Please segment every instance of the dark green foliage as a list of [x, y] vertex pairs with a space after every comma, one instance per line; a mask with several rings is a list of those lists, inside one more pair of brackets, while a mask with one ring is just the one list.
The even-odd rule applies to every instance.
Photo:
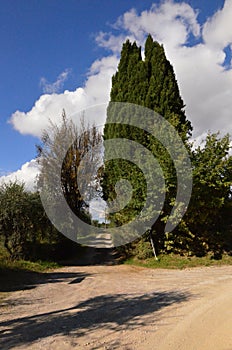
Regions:
[[[141, 48], [127, 40], [123, 46], [117, 72], [112, 79], [111, 102], [127, 102], [132, 103], [146, 107], [158, 113], [172, 124], [178, 131], [184, 143], [186, 143], [191, 133], [192, 128], [190, 123], [185, 116], [183, 100], [180, 95], [179, 90], [173, 69], [170, 63], [166, 58], [163, 46], [154, 41], [149, 34], [145, 46], [145, 60], [142, 60], [141, 52]], [[164, 244], [164, 231], [165, 221], [172, 208], [171, 204], [176, 194], [176, 179], [174, 166], [169, 154], [161, 144], [151, 135], [142, 130], [125, 124], [130, 121], [133, 112], [130, 113], [129, 106], [126, 111], [122, 108], [109, 105], [107, 116], [107, 123], [104, 130], [104, 139], [121, 138], [129, 139], [137, 142], [152, 152], [154, 156], [159, 162], [163, 170], [166, 183], [166, 189], [160, 187], [159, 192], [166, 192], [166, 198], [163, 212], [161, 217], [153, 228], [156, 238], [156, 243], [162, 247]], [[132, 220], [140, 211], [146, 199], [146, 186], [143, 175], [133, 164], [126, 160], [120, 159], [116, 159], [106, 164], [104, 176], [102, 184], [105, 198], [111, 200], [116, 198], [114, 187], [117, 181], [121, 178], [127, 178], [130, 182], [133, 189], [133, 195], [129, 204], [122, 212], [109, 215], [112, 224], [121, 225]], [[117, 116], [117, 122], [123, 124], [112, 124], [111, 121], [116, 114]], [[154, 118], [154, 124], [150, 127], [154, 128], [158, 127]], [[106, 147], [105, 154], [110, 153], [110, 149]], [[155, 176], [157, 170], [152, 168], [153, 175]], [[142, 153], [137, 157], [143, 157]]]
[[24, 184], [14, 183], [4, 184], [0, 187], [0, 201], [1, 205], [0, 212], [0, 245], [2, 242], [6, 249], [11, 260], [15, 260], [24, 259], [34, 261], [40, 260], [51, 261], [58, 261], [69, 258], [80, 252], [80, 246], [71, 241], [56, 230], [46, 215], [38, 192], [34, 193], [25, 191]]
[[232, 240], [232, 233], [229, 221], [231, 217], [231, 196], [232, 174], [232, 158], [229, 154], [230, 144], [230, 140], [228, 135], [220, 138], [218, 134], [209, 134], [206, 138], [204, 147], [199, 147], [193, 151], [192, 159], [193, 169], [193, 190], [190, 205], [185, 218], [190, 232], [194, 233], [194, 238], [192, 241], [190, 248], [194, 253], [203, 254], [209, 251], [213, 251], [216, 255], [222, 253], [224, 249], [228, 249]]
[[231, 217], [232, 199], [231, 195], [232, 173], [232, 158], [229, 154], [230, 144], [230, 139], [228, 135], [220, 138], [218, 134], [208, 134], [205, 141], [205, 145], [194, 149], [191, 156], [192, 160], [193, 184], [191, 199], [186, 214], [177, 228], [172, 232], [166, 235], [164, 245], [166, 251], [183, 254], [203, 256], [212, 251], [214, 258], [220, 258], [224, 251], [231, 254], [232, 248], [232, 222]]
[[[181, 97], [172, 65], [166, 58], [163, 46], [158, 43], [153, 41], [152, 37], [149, 35], [146, 41], [145, 48], [145, 59], [143, 62], [141, 55], [141, 48], [137, 47], [136, 43], [131, 44], [128, 39], [123, 46], [117, 72], [112, 78], [111, 102], [128, 102], [133, 103], [147, 107], [155, 111], [170, 122], [178, 131], [184, 140], [191, 134], [192, 127], [190, 121], [187, 120], [184, 110], [184, 103]], [[103, 134], [108, 138], [108, 128]]]
[[38, 242], [40, 242], [46, 239], [51, 242], [55, 236], [54, 230], [50, 222], [46, 216], [38, 193], [32, 193], [25, 191], [23, 184], [19, 184], [16, 182], [2, 185], [0, 189], [0, 200], [1, 204], [0, 213], [0, 234], [3, 239], [5, 248], [7, 249], [12, 259], [17, 259], [35, 256], [36, 254], [35, 250]]
[[[163, 171], [165, 182], [165, 189], [161, 188], [160, 191], [165, 191], [165, 200], [162, 213], [152, 228], [152, 236], [156, 248], [160, 252], [172, 252], [191, 255], [195, 254], [201, 256], [214, 251], [214, 257], [220, 257], [223, 251], [232, 252], [232, 221], [231, 217], [232, 201], [231, 187], [232, 181], [232, 159], [229, 155], [230, 141], [228, 136], [220, 138], [217, 134], [207, 135], [205, 146], [194, 150], [189, 141], [192, 129], [190, 121], [187, 120], [184, 109], [184, 103], [181, 97], [172, 65], [166, 58], [163, 46], [153, 40], [149, 34], [145, 46], [145, 60], [141, 56], [141, 48], [127, 40], [123, 46], [117, 72], [112, 79], [111, 102], [128, 102], [143, 106], [153, 110], [158, 113], [172, 124], [178, 132], [192, 160], [193, 182], [192, 196], [188, 210], [179, 226], [172, 232], [164, 234], [165, 224], [170, 213], [176, 196], [176, 172], [173, 162], [165, 148], [152, 136], [142, 130], [125, 124], [130, 121], [132, 113], [125, 113], [122, 107], [116, 107], [109, 104], [107, 116], [107, 123], [104, 130], [104, 139], [121, 138], [129, 139], [137, 142], [150, 150], [158, 161]], [[102, 184], [105, 199], [116, 199], [116, 193], [114, 187], [117, 181], [122, 178], [129, 180], [133, 188], [133, 196], [126, 208], [118, 213], [110, 215], [111, 225], [119, 226], [133, 219], [144, 205], [146, 188], [143, 176], [136, 167], [126, 160], [118, 159], [106, 163]], [[147, 245], [148, 238], [145, 234], [143, 239], [134, 243], [125, 249], [130, 252], [139, 251], [143, 255], [145, 241]], [[111, 153], [110, 146], [105, 148], [105, 154]], [[118, 124], [111, 123], [116, 114]], [[157, 170], [153, 168], [154, 177]], [[154, 120], [153, 128], [157, 127]], [[158, 189], [154, 188], [154, 193]]]
[[5, 247], [9, 252], [12, 259], [16, 259], [22, 257], [24, 253], [24, 248], [27, 237], [28, 231], [31, 231], [31, 217], [28, 205], [28, 196], [25, 191], [23, 186], [16, 183], [11, 183], [8, 185], [2, 185], [0, 191], [0, 201], [1, 205], [0, 218], [0, 232], [4, 239], [4, 243]]

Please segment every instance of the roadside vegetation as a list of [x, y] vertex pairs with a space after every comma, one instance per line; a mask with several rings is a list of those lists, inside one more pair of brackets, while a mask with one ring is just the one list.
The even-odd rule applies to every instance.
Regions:
[[220, 259], [214, 259], [212, 255], [208, 255], [203, 257], [198, 257], [194, 256], [190, 257], [186, 256], [182, 256], [175, 254], [171, 254], [167, 255], [164, 254], [159, 256], [157, 261], [154, 257], [142, 260], [135, 257], [131, 257], [124, 261], [124, 264], [128, 265], [132, 265], [156, 269], [181, 269], [198, 267], [211, 266], [215, 266], [232, 265], [232, 256], [227, 254], [222, 255]]

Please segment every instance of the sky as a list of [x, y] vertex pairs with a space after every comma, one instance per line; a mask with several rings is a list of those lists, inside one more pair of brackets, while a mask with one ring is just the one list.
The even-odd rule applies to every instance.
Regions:
[[[14, 179], [25, 182], [27, 188], [32, 190], [38, 170], [36, 159], [36, 146], [40, 141], [41, 133], [48, 127], [49, 121], [59, 122], [63, 108], [70, 117], [78, 111], [109, 100], [112, 76], [116, 71], [122, 44], [128, 38], [143, 47], [148, 32], [154, 39], [163, 44], [167, 57], [173, 65], [182, 97], [186, 105], [186, 113], [193, 126], [193, 138], [197, 140], [204, 138], [208, 131], [232, 134], [232, 71], [231, 60], [232, 38], [232, 0], [187, 0], [183, 1], [113, 0], [2, 0], [0, 12], [0, 97], [0, 181], [6, 181]], [[96, 123], [103, 124], [105, 120], [101, 119]]]

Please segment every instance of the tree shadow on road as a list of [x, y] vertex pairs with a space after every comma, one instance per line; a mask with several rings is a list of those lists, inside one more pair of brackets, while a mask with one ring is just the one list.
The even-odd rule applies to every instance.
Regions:
[[[0, 292], [7, 292], [5, 293], [21, 290], [26, 290], [35, 288], [41, 284], [54, 283], [58, 283], [67, 280], [67, 283], [79, 283], [86, 277], [91, 275], [87, 273], [55, 272], [46, 272], [44, 273], [25, 270], [11, 269], [7, 269], [0, 272]], [[69, 279], [75, 279], [70, 282]]]
[[129, 329], [134, 329], [142, 326], [148, 323], [150, 318], [153, 324], [157, 320], [159, 315], [158, 311], [170, 305], [179, 303], [189, 300], [190, 294], [176, 291], [170, 291], [168, 292], [157, 292], [139, 295], [127, 294], [121, 294], [101, 295], [87, 300], [78, 304], [74, 307], [27, 317], [20, 318], [0, 323], [0, 348], [7, 350], [19, 346], [28, 345], [38, 340], [51, 336], [64, 335], [74, 337], [78, 337], [96, 332], [98, 330], [104, 330], [118, 332]]

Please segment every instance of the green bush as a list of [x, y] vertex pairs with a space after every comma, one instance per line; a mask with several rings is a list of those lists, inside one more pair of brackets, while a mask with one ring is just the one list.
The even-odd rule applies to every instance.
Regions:
[[152, 247], [151, 246], [150, 242], [145, 241], [141, 240], [139, 241], [136, 247], [136, 254], [135, 254], [138, 259], [141, 260], [147, 259], [153, 257]]

